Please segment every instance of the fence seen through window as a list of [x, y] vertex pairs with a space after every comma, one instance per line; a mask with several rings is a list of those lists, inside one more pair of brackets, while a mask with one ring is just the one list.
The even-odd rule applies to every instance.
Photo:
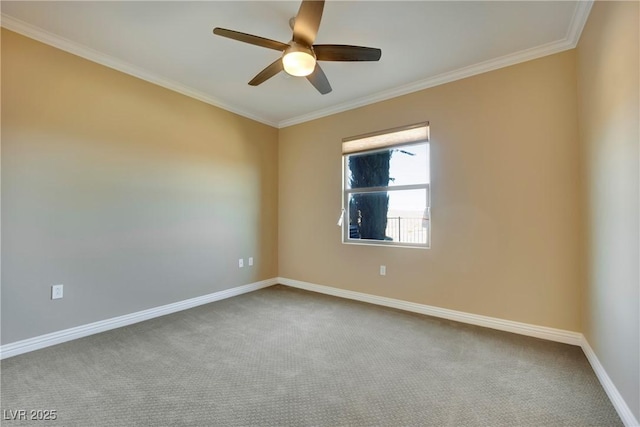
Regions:
[[344, 174], [344, 206], [345, 212], [343, 238], [344, 243], [377, 244], [399, 246], [429, 247], [430, 241], [430, 185], [428, 129], [427, 124], [422, 124], [348, 140], [343, 144]]

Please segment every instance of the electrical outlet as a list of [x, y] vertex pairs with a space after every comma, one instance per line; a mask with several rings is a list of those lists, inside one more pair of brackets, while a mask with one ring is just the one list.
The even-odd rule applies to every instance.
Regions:
[[243, 268], [244, 266], [244, 261], [241, 257], [241, 259], [239, 259], [238, 264], [239, 268]]
[[248, 264], [249, 266], [253, 266], [254, 260], [253, 262], [253, 257], [249, 257], [248, 260]]
[[385, 276], [386, 274], [386, 266], [384, 265], [380, 265], [379, 273], [381, 276]]
[[56, 285], [52, 285], [51, 288], [51, 298], [52, 300], [56, 299], [60, 299], [63, 298], [63, 286], [62, 284], [58, 284]]

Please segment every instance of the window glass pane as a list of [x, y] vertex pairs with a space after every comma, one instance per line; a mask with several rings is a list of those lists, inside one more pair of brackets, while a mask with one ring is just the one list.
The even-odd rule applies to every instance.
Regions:
[[392, 238], [393, 242], [421, 244], [427, 244], [428, 236], [428, 201], [427, 190], [423, 189], [417, 190], [389, 191], [389, 208], [387, 216], [387, 220], [386, 235]]
[[347, 214], [349, 229], [348, 236], [349, 240], [374, 240], [424, 245], [428, 243], [428, 198], [426, 189], [418, 189], [416, 190], [399, 190], [384, 192], [362, 193], [354, 193], [349, 195]]
[[396, 148], [346, 156], [346, 178], [345, 182], [346, 188], [357, 188], [425, 184], [429, 182], [429, 147], [427, 143], [397, 147]]

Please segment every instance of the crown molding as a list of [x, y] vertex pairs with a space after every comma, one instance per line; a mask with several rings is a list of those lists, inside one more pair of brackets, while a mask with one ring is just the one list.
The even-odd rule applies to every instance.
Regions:
[[451, 82], [491, 71], [567, 50], [572, 48], [569, 42], [564, 40], [543, 45], [465, 67], [391, 89], [310, 113], [282, 121], [278, 125], [279, 129], [342, 112], [412, 93]]
[[579, 42], [583, 30], [588, 18], [594, 2], [594, 0], [582, 0], [578, 2], [567, 33], [566, 39], [571, 41], [572, 44], [572, 48], [575, 48]]
[[278, 127], [278, 123], [269, 120], [221, 101], [207, 94], [172, 80], [163, 77], [83, 45], [67, 39], [5, 14], [0, 14], [0, 26], [17, 33], [67, 52], [91, 61], [116, 70], [189, 97], [273, 127]]
[[283, 128], [379, 102], [502, 68], [575, 48], [585, 25], [593, 4], [593, 0], [582, 0], [577, 2], [566, 36], [561, 40], [546, 44], [475, 64], [435, 76], [330, 107], [276, 122], [264, 118], [216, 99], [209, 95], [174, 81], [167, 79], [75, 42], [69, 40], [2, 13], [0, 23], [2, 27], [73, 54], [179, 93], [242, 116], [278, 128]]
[[353, 109], [415, 92], [487, 72], [572, 49], [576, 47], [592, 6], [594, 0], [586, 0], [577, 2], [576, 8], [572, 17], [570, 26], [564, 39], [517, 52], [438, 75], [389, 90], [384, 91], [351, 101], [279, 122], [278, 127], [282, 128]]

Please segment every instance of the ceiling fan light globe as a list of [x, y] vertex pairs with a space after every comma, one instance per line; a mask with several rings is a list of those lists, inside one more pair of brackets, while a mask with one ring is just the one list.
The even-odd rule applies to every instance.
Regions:
[[287, 52], [283, 56], [282, 61], [285, 72], [293, 76], [308, 76], [315, 70], [316, 60], [314, 56], [308, 52], [292, 50]]

